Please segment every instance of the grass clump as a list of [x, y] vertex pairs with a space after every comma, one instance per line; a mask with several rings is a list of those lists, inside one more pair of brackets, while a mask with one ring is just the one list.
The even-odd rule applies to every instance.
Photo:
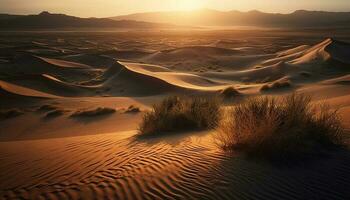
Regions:
[[223, 96], [225, 98], [232, 98], [237, 96], [241, 94], [238, 91], [238, 90], [233, 87], [228, 87], [224, 89], [225, 90], [220, 91], [221, 96]]
[[219, 123], [218, 132], [215, 139], [220, 147], [228, 151], [239, 150], [246, 152], [250, 155], [261, 157], [289, 157], [298, 156], [316, 153], [328, 148], [333, 147], [341, 143], [341, 138], [343, 131], [340, 120], [336, 111], [331, 110], [324, 104], [318, 106], [311, 104], [311, 97], [299, 94], [294, 94], [284, 97], [258, 97], [249, 99], [241, 103], [235, 107], [227, 111], [223, 120]]
[[133, 105], [129, 106], [126, 110], [125, 113], [137, 113], [141, 112], [141, 109], [140, 108]]
[[201, 129], [207, 129], [212, 128], [218, 123], [220, 114], [220, 103], [217, 98], [195, 97], [175, 96], [170, 97], [166, 98], [161, 102], [153, 106], [152, 110], [145, 113], [142, 121], [139, 127], [139, 133], [142, 135], [159, 135], [164, 134], [170, 132], [190, 130]]
[[0, 120], [11, 119], [9, 118], [14, 118], [23, 114], [24, 114], [23, 112], [18, 109], [9, 109], [11, 110], [4, 111], [0, 111]]
[[52, 111], [57, 109], [57, 107], [53, 105], [43, 105], [36, 110], [42, 112], [47, 111]]
[[289, 88], [292, 86], [291, 82], [288, 80], [285, 80], [281, 81], [277, 81], [271, 84], [266, 84], [261, 87], [260, 90], [261, 91], [263, 92], [273, 90], [279, 90]]
[[64, 110], [57, 110], [59, 109], [51, 111], [47, 113], [46, 112], [45, 118], [55, 118], [63, 115], [66, 111]]
[[90, 110], [81, 110], [77, 111], [70, 116], [73, 117], [89, 117], [102, 116], [112, 114], [116, 112], [116, 110], [112, 108], [104, 107], [98, 107], [98, 108]]

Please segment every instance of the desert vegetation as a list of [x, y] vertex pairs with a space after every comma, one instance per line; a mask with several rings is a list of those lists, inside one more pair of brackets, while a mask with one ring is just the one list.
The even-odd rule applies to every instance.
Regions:
[[153, 105], [152, 110], [145, 113], [142, 121], [139, 127], [139, 131], [140, 135], [159, 135], [171, 132], [198, 129], [209, 129], [214, 127], [218, 123], [220, 116], [220, 102], [217, 98], [199, 97], [174, 96], [163, 99], [163, 101], [158, 104]]
[[341, 138], [343, 130], [341, 123], [336, 110], [332, 110], [325, 104], [312, 105], [310, 97], [300, 94], [292, 94], [284, 97], [257, 97], [249, 99], [228, 110], [224, 115], [218, 126], [218, 132], [215, 137], [217, 144], [223, 149], [227, 151], [237, 150], [246, 152], [251, 155], [262, 157], [266, 156], [270, 157], [297, 156], [309, 153], [316, 153], [323, 149], [336, 146], [335, 145], [341, 144]]
[[57, 109], [57, 107], [53, 105], [47, 104], [48, 105], [43, 105], [38, 108], [37, 111], [40, 112], [52, 111]]
[[61, 116], [67, 111], [64, 110], [56, 109], [52, 111], [51, 111], [47, 113], [46, 112], [45, 118], [55, 118]]
[[264, 92], [272, 90], [284, 89], [288, 88], [292, 86], [291, 82], [288, 80], [281, 80], [283, 81], [278, 81], [274, 82], [271, 84], [267, 84], [263, 85], [260, 89], [261, 92]]
[[16, 117], [23, 114], [23, 112], [18, 109], [9, 109], [11, 110], [1, 111], [0, 112], [0, 120], [3, 120]]
[[70, 116], [72, 117], [91, 117], [107, 115], [115, 113], [116, 111], [115, 109], [106, 107], [97, 107], [99, 108], [88, 110], [79, 110], [75, 112]]
[[141, 112], [141, 109], [140, 108], [133, 105], [131, 105], [126, 109], [125, 113], [137, 113]]
[[232, 98], [237, 96], [240, 95], [239, 91], [235, 88], [231, 86], [232, 87], [228, 87], [220, 91], [221, 96], [225, 98]]

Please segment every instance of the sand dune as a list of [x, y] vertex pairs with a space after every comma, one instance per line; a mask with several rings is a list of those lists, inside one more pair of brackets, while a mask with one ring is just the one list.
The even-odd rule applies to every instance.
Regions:
[[103, 55], [95, 54], [87, 54], [81, 53], [83, 54], [78, 54], [65, 56], [61, 59], [73, 62], [79, 63], [93, 67], [99, 69], [103, 69], [108, 68], [114, 64], [115, 63], [115, 59]]
[[186, 47], [171, 48], [167, 48], [164, 50], [153, 52], [155, 51], [149, 51], [133, 49], [129, 50], [114, 50], [106, 54], [119, 60], [124, 61], [140, 62], [145, 63], [151, 64], [162, 65], [176, 69], [184, 71], [189, 70], [194, 70], [201, 67], [206, 67], [209, 69], [213, 70], [221, 68], [232, 68], [236, 69], [243, 68], [256, 63], [260, 60], [266, 59], [270, 55], [258, 55], [250, 56], [244, 55], [244, 51], [237, 50], [228, 48], [223, 48], [212, 46], [184, 46]]
[[[15, 84], [46, 93], [58, 96], [92, 96], [99, 95], [122, 96], [142, 96], [163, 94], [177, 92], [183, 93], [185, 91], [195, 92], [216, 91], [225, 87], [235, 82], [244, 82], [263, 83], [276, 81], [280, 79], [288, 79], [297, 82], [314, 80], [304, 76], [311, 69], [305, 66], [317, 62], [321, 71], [315, 71], [316, 67], [312, 69], [312, 77], [319, 77], [325, 65], [331, 60], [340, 62], [344, 64], [348, 63], [347, 52], [347, 44], [336, 40], [328, 39], [314, 46], [303, 45], [276, 53], [276, 57], [263, 61], [259, 64], [253, 65], [248, 70], [230, 70], [224, 73], [216, 72], [208, 72], [196, 75], [191, 73], [177, 72], [163, 66], [155, 65], [132, 63], [119, 63], [114, 59], [106, 56], [82, 54], [71, 56], [66, 56], [62, 59], [56, 59], [25, 55], [19, 57], [16, 63], [16, 72], [20, 72], [28, 74], [35, 73], [38, 75], [29, 75], [17, 77], [11, 77], [8, 81]], [[172, 59], [205, 59], [209, 57], [223, 57], [237, 54], [237, 51], [222, 48], [198, 46], [193, 46], [161, 51], [152, 55], [147, 55], [148, 59], [156, 59], [169, 61]], [[60, 77], [65, 78], [64, 82]]]
[[57, 96], [85, 96], [89, 94], [89, 92], [91, 97], [93, 91], [92, 87], [83, 86], [70, 83], [62, 81], [55, 77], [47, 74], [43, 74], [39, 75], [26, 75], [15, 77], [11, 77], [11, 79], [7, 79], [11, 82], [19, 86], [21, 86], [39, 91]]
[[[251, 69], [240, 71], [233, 71], [226, 73], [207, 73], [203, 76], [214, 77], [219, 77], [223, 79], [249, 82], [274, 81], [284, 77], [289, 77], [297, 81], [308, 80], [306, 81], [315, 80], [319, 79], [311, 79], [301, 75], [301, 73], [309, 71], [313, 77], [332, 75], [338, 70], [338, 72], [344, 74], [348, 73], [343, 71], [338, 66], [343, 66], [350, 61], [349, 57], [345, 56], [348, 54], [350, 47], [348, 44], [330, 39], [328, 39], [314, 46], [310, 47], [304, 45], [277, 53], [277, 57], [266, 60], [256, 65]], [[325, 73], [329, 68], [332, 65], [333, 73]], [[346, 66], [343, 70], [347, 70]]]
[[322, 62], [326, 62], [335, 61], [346, 64], [349, 64], [349, 54], [350, 44], [344, 42], [340, 42], [332, 39], [328, 39], [316, 45], [307, 50], [302, 56], [290, 62], [293, 64], [299, 65], [304, 64], [322, 64]]
[[[347, 172], [350, 168], [350, 155], [346, 152], [309, 165], [302, 165], [291, 168], [279, 168], [247, 160], [239, 156], [231, 157], [226, 155], [216, 148], [208, 133], [200, 133], [196, 135], [186, 135], [150, 141], [140, 141], [133, 138], [133, 132], [121, 132], [117, 134], [31, 141], [5, 142], [0, 145], [0, 156], [9, 162], [0, 164], [0, 169], [2, 173], [0, 184], [2, 198], [40, 198], [59, 199], [66, 198], [77, 199], [82, 198], [89, 199], [93, 198], [100, 199], [171, 199], [175, 198], [182, 199], [258, 199], [262, 198], [269, 199], [279, 198], [284, 199], [298, 199], [319, 197], [329, 199], [347, 199], [348, 195], [346, 192], [349, 185]], [[22, 173], [16, 173], [17, 169]]]
[[51, 98], [56, 97], [58, 96], [48, 94], [46, 93], [35, 90], [28, 88], [19, 86], [9, 83], [2, 81], [0, 81], [0, 89], [6, 91], [6, 93], [10, 93], [23, 96], [34, 97], [40, 97]]
[[115, 57], [119, 59], [123, 59], [128, 60], [139, 59], [148, 56], [152, 54], [152, 52], [135, 49], [131, 50], [122, 50], [116, 49], [118, 50], [114, 50], [107, 52], [102, 53], [104, 54]]
[[40, 58], [46, 62], [55, 66], [71, 68], [80, 69], [87, 69], [91, 68], [90, 66], [78, 63], [70, 62], [62, 60], [53, 59], [38, 57]]
[[260, 64], [262, 66], [267, 66], [275, 64], [279, 62], [285, 62], [296, 66], [315, 65], [320, 64], [324, 66], [331, 62], [335, 62], [332, 64], [349, 64], [349, 58], [348, 53], [350, 48], [350, 44], [332, 39], [329, 38], [320, 43], [310, 47], [306, 45], [299, 46], [295, 48], [290, 49], [277, 53], [277, 57], [265, 61]]
[[22, 55], [17, 57], [14, 64], [14, 70], [18, 75], [18, 73], [31, 74], [50, 74], [50, 75], [63, 77], [68, 80], [73, 82], [74, 81], [80, 81], [87, 80], [93, 77], [96, 73], [100, 73], [100, 70], [90, 69], [86, 66], [81, 64], [63, 61], [56, 59], [49, 59], [36, 56], [28, 55]]
[[277, 53], [278, 55], [278, 57], [282, 57], [284, 56], [291, 55], [304, 52], [305, 51], [311, 47], [308, 45], [302, 45], [291, 49], [285, 50]]
[[331, 79], [330, 79], [323, 81], [323, 83], [330, 84], [335, 84], [346, 85], [350, 85], [350, 75], [346, 75], [344, 76], [339, 77]]
[[[209, 87], [220, 86], [220, 84], [198, 76], [197, 75], [182, 73], [177, 73], [160, 66], [125, 63], [120, 64], [116, 62], [99, 76], [94, 77], [92, 80], [76, 84], [63, 81], [53, 75], [45, 74], [22, 75], [9, 77], [7, 80], [14, 84], [38, 91], [57, 96], [92, 96], [96, 95], [96, 91], [104, 92], [110, 95], [120, 95], [139, 96], [161, 94], [165, 93], [178, 92], [189, 90], [210, 90]], [[59, 64], [64, 68], [55, 70], [42, 66], [47, 71], [52, 72], [49, 74], [63, 74], [66, 69], [66, 65], [71, 63], [59, 60], [45, 59], [45, 61], [50, 61], [50, 65]], [[82, 68], [78, 65], [82, 72], [82, 77], [86, 72]], [[74, 83], [79, 81], [71, 79]], [[80, 71], [76, 71], [77, 76]], [[33, 93], [34, 97], [38, 93]], [[72, 66], [68, 66], [69, 70]]]
[[184, 87], [180, 87], [169, 83], [163, 80], [158, 77], [152, 76], [144, 71], [138, 71], [133, 68], [129, 68], [127, 65], [116, 63], [108, 70], [106, 72], [103, 76], [106, 80], [103, 84], [104, 88], [105, 87], [111, 88], [113, 93], [119, 93], [119, 95], [143, 96], [148, 95], [153, 95], [183, 90], [184, 92], [185, 88]]
[[160, 52], [153, 55], [152, 55], [150, 59], [160, 60], [164, 60], [169, 61], [173, 59], [190, 59], [188, 58], [195, 59], [202, 59], [211, 56], [227, 56], [237, 54], [238, 51], [223, 48], [206, 46], [194, 46], [190, 47], [185, 47], [173, 49], [165, 50]]
[[[156, 138], [141, 139], [136, 137], [137, 129], [145, 111], [168, 95], [217, 95], [221, 89], [232, 86], [241, 93], [237, 99], [225, 100], [222, 105], [223, 109], [233, 106], [239, 101], [247, 97], [261, 95], [279, 95], [296, 91], [311, 95], [315, 103], [326, 102], [333, 108], [338, 110], [344, 126], [350, 131], [350, 111], [349, 44], [333, 39], [320, 40], [319, 31], [314, 38], [310, 32], [304, 37], [299, 33], [291, 34], [274, 30], [270, 32], [245, 32], [211, 33], [203, 32], [190, 34], [178, 32], [170, 34], [163, 32], [83, 33], [41, 33], [33, 34], [34, 38], [11, 36], [8, 41], [0, 37], [0, 112], [18, 111], [15, 117], [0, 120], [0, 199], [349, 199], [350, 177], [350, 155], [348, 151], [326, 152], [326, 156], [309, 162], [293, 163], [280, 166], [273, 163], [249, 159], [241, 154], [226, 154], [216, 146], [213, 137], [214, 131], [202, 132], [198, 131]], [[280, 90], [261, 91], [261, 87], [288, 80], [290, 87]], [[135, 112], [130, 112], [130, 108], [137, 108]]]
[[172, 72], [168, 71], [165, 72], [160, 70], [164, 70], [163, 68], [159, 67], [158, 66], [159, 71], [153, 72], [155, 71], [149, 71], [148, 68], [150, 68], [154, 70], [155, 66], [153, 65], [149, 66], [149, 65], [133, 63], [121, 63], [126, 66], [125, 67], [134, 72], [146, 75], [157, 78], [174, 86], [176, 86], [180, 88], [184, 88], [202, 90], [216, 90], [223, 87], [224, 85], [223, 83], [219, 83], [211, 80], [200, 77], [200, 76], [187, 73]]

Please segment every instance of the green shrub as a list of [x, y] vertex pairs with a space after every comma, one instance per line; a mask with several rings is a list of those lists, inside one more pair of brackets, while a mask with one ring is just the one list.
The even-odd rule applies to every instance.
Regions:
[[216, 141], [219, 146], [227, 151], [238, 150], [244, 151], [251, 155], [262, 157], [266, 156], [270, 157], [298, 156], [307, 153], [315, 153], [321, 150], [341, 143], [341, 138], [343, 131], [340, 120], [336, 111], [331, 110], [325, 104], [317, 105], [311, 105], [311, 97], [298, 94], [293, 94], [285, 97], [258, 97], [249, 99], [228, 110], [224, 115], [223, 119], [218, 126], [218, 132], [215, 136]]
[[194, 97], [177, 96], [173, 96], [164, 99], [163, 101], [158, 104], [154, 105], [151, 111], [145, 113], [142, 121], [139, 127], [139, 133], [142, 135], [159, 135], [164, 134], [170, 132], [190, 130], [199, 129], [207, 129], [212, 128], [216, 125], [219, 120], [220, 112], [220, 101], [216, 98]]

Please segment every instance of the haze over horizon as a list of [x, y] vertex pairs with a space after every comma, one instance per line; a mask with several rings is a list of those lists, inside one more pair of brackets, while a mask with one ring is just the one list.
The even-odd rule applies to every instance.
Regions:
[[223, 11], [236, 10], [242, 11], [257, 10], [264, 12], [279, 13], [289, 13], [298, 10], [312, 10], [333, 11], [337, 11], [341, 12], [350, 11], [350, 5], [348, 0], [336, 0], [332, 1], [326, 0], [310, 0], [306, 2], [302, 0], [296, 0], [292, 2], [284, 0], [262, 0], [258, 2], [254, 0], [221, 0], [220, 4], [213, 0], [165, 0], [161, 2], [154, 0], [146, 0], [141, 2], [137, 0], [81, 0], [63, 0], [59, 1], [35, 0], [30, 1], [22, 0], [0, 0], [0, 13], [19, 14], [32, 14], [39, 13], [44, 10], [55, 13], [61, 13], [83, 17], [108, 17], [136, 13], [143, 12], [166, 11], [187, 11], [205, 8]]

